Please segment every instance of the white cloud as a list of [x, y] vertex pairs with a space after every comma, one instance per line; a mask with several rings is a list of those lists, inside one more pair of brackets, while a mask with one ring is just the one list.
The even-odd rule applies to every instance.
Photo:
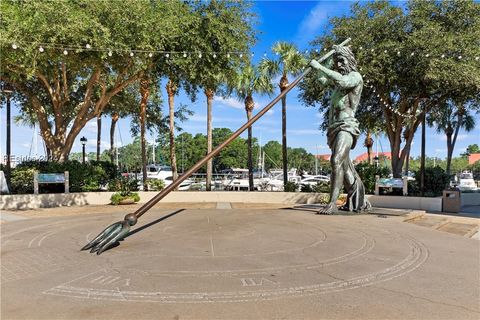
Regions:
[[439, 149], [441, 148], [439, 148], [435, 149], [435, 152], [438, 153], [446, 153], [447, 151], [447, 149], [445, 148]]
[[[467, 134], [458, 134], [457, 139], [457, 141], [463, 141], [469, 138], [469, 135]], [[439, 139], [441, 140], [439, 141], [447, 141], [447, 139], [446, 135], [440, 135]], [[452, 139], [453, 141], [453, 137], [452, 135]]]
[[292, 130], [287, 130], [287, 134], [298, 135], [318, 135], [322, 133], [320, 130], [312, 129], [290, 129]]
[[311, 38], [318, 33], [319, 29], [328, 21], [328, 17], [327, 12], [325, 9], [325, 4], [321, 2], [313, 8], [309, 13], [307, 17], [301, 22], [299, 29], [297, 33], [297, 38], [303, 39], [307, 38]]
[[230, 107], [237, 109], [245, 109], [244, 104], [236, 99], [232, 98], [225, 98], [217, 96], [215, 96], [214, 99], [214, 101], [225, 106]]

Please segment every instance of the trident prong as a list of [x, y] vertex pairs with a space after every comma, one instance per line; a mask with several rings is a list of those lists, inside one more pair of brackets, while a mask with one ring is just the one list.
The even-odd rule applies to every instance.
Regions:
[[130, 231], [130, 226], [136, 225], [137, 219], [134, 214], [129, 214], [125, 216], [124, 220], [112, 224], [106, 228], [98, 235], [91, 241], [80, 250], [86, 250], [90, 249], [91, 254], [92, 253], [96, 252], [98, 255], [107, 250], [123, 239]]

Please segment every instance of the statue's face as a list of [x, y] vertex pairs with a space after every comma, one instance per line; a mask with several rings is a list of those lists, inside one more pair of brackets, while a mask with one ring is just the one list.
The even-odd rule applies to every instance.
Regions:
[[334, 55], [334, 66], [335, 70], [342, 74], [348, 74], [350, 69], [348, 63], [347, 59], [343, 56], [339, 55]]

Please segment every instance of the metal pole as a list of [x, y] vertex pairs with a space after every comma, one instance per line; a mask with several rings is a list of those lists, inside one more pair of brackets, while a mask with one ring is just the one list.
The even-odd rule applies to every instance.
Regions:
[[6, 93], [7, 102], [6, 109], [6, 153], [7, 157], [6, 162], [6, 181], [8, 189], [8, 190], [12, 190], [11, 187], [11, 110], [10, 97], [10, 93]]
[[85, 164], [85, 144], [82, 144], [82, 163]]
[[420, 188], [422, 198], [424, 196], [425, 188], [425, 142], [426, 135], [425, 137], [426, 132], [425, 113], [425, 109], [422, 116], [422, 132], [421, 151], [421, 155], [420, 176]]

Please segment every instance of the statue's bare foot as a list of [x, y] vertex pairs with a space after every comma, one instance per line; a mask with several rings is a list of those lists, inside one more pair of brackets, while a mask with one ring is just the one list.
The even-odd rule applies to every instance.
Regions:
[[329, 203], [327, 206], [321, 209], [317, 212], [317, 214], [328, 215], [334, 214], [338, 213], [338, 209], [335, 203]]

